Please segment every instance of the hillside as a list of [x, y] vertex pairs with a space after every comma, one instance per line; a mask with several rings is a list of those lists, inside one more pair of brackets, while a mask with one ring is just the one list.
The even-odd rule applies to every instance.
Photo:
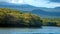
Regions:
[[21, 11], [8, 9], [9, 8], [0, 8], [0, 27], [40, 27], [41, 26], [41, 22], [40, 17], [39, 17], [36, 15], [31, 14], [29, 13], [25, 13]]
[[[0, 27], [35, 27], [48, 26], [60, 26], [60, 18], [47, 18], [47, 15], [45, 19], [44, 17], [40, 18], [42, 16], [38, 16], [34, 14], [34, 12], [30, 13], [30, 12], [27, 11], [27, 12], [15, 10], [7, 8], [0, 8]], [[36, 12], [38, 10], [33, 10], [35, 11], [35, 13], [39, 14], [37, 13], [39, 12]], [[39, 10], [41, 11], [43, 10]], [[42, 13], [43, 13], [44, 12], [42, 12]]]

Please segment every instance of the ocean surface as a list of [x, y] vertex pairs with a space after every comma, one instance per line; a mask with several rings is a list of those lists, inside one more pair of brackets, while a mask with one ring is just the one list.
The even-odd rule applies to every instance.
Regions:
[[47, 26], [43, 26], [42, 28], [0, 28], [0, 34], [60, 34], [60, 27]]

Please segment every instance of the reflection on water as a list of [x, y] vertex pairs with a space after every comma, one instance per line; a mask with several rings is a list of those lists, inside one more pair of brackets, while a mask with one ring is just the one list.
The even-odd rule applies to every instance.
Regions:
[[34, 28], [36, 29], [32, 28], [0, 28], [0, 34], [60, 34], [60, 27], [49, 27], [45, 26], [42, 28]]

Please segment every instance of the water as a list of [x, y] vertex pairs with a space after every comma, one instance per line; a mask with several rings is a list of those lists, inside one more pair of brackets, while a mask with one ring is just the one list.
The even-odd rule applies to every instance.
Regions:
[[60, 34], [60, 27], [51, 27], [43, 26], [43, 28], [34, 28], [36, 29], [32, 28], [0, 28], [0, 34]]

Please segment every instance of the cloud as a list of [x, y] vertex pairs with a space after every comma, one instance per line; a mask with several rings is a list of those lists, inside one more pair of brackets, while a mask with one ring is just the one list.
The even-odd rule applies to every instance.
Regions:
[[23, 0], [0, 0], [0, 2], [5, 2], [17, 4], [22, 4], [23, 2]]
[[49, 8], [60, 7], [60, 2], [59, 4], [60, 0], [0, 0], [0, 2], [4, 2], [17, 4], [27, 4], [39, 7], [45, 7]]
[[47, 0], [27, 0], [29, 1], [25, 0], [25, 3], [35, 6], [39, 7], [43, 7], [52, 8], [60, 6], [60, 3], [54, 3]]
[[0, 0], [0, 2], [6, 2], [10, 0], [8, 0]]
[[23, 3], [23, 0], [10, 0], [9, 3], [21, 4]]
[[48, 0], [51, 2], [55, 2], [60, 3], [60, 0]]

